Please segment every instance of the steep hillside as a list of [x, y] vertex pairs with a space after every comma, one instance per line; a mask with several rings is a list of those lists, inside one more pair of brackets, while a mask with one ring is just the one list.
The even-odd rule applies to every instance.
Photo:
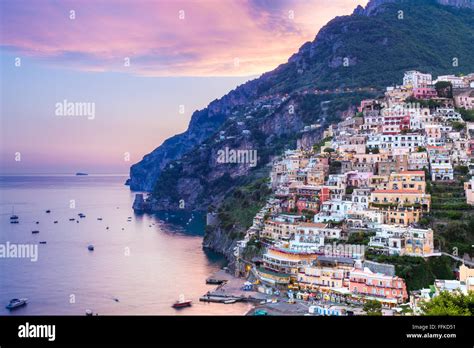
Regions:
[[[262, 170], [273, 155], [278, 155], [286, 147], [294, 146], [304, 126], [315, 123], [323, 124], [336, 121], [349, 106], [347, 100], [358, 102], [361, 98], [374, 95], [385, 86], [400, 82], [404, 71], [413, 68], [437, 74], [474, 72], [474, 12], [468, 8], [442, 5], [433, 0], [374, 0], [365, 9], [358, 7], [351, 16], [337, 17], [322, 28], [313, 42], [306, 43], [287, 63], [268, 73], [239, 87], [222, 98], [213, 102], [206, 108], [193, 114], [188, 130], [184, 133], [171, 138], [131, 168], [131, 190], [154, 190], [155, 208], [175, 208], [180, 200], [185, 200], [187, 209], [201, 209], [211, 203], [217, 203], [236, 186], [249, 181], [255, 169]], [[255, 168], [247, 165], [229, 164], [216, 164], [216, 151], [226, 147], [237, 149], [252, 149], [258, 151], [258, 164]], [[328, 117], [321, 118], [321, 102], [333, 100]], [[438, 1], [458, 6], [471, 6], [461, 1], [448, 0]], [[313, 90], [329, 90], [335, 93], [314, 95]], [[336, 89], [351, 89], [349, 93], [339, 93]], [[273, 103], [269, 108], [261, 108], [265, 103]], [[458, 66], [452, 66], [454, 57], [459, 62]], [[219, 140], [220, 131], [224, 132], [224, 140]], [[288, 99], [281, 103], [281, 97], [286, 94]], [[250, 134], [243, 135], [242, 130], [249, 130]]]

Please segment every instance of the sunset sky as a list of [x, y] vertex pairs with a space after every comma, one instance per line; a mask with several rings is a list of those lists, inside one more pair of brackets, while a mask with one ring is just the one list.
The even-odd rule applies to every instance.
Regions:
[[[306, 41], [313, 40], [318, 30], [334, 16], [350, 14], [357, 5], [365, 5], [368, 0], [327, 0], [299, 1], [261, 0], [128, 1], [108, 0], [91, 1], [1, 0], [0, 8], [1, 106], [0, 173], [67, 173], [81, 171], [96, 173], [127, 173], [130, 166], [171, 136], [185, 130], [193, 110], [200, 109], [242, 83], [282, 64]], [[58, 117], [55, 113], [55, 104], [63, 101], [95, 103], [95, 119], [77, 116]], [[15, 161], [16, 152], [21, 153], [21, 161]], [[126, 152], [130, 153], [130, 161], [123, 160]], [[179, 113], [180, 105], [184, 105], [184, 114]]]

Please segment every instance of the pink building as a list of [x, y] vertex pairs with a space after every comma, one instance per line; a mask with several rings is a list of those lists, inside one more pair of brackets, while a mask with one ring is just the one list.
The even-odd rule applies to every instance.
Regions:
[[354, 294], [383, 299], [395, 300], [399, 303], [405, 302], [408, 298], [405, 281], [403, 279], [396, 276], [391, 276], [380, 273], [375, 273], [364, 267], [364, 270], [356, 269], [351, 270], [349, 281], [349, 290]]
[[414, 88], [413, 91], [413, 96], [418, 99], [429, 99], [437, 97], [437, 93], [436, 89], [428, 87], [425, 87], [421, 88]]
[[370, 178], [374, 175], [370, 172], [362, 172], [354, 171], [352, 172], [348, 172], [347, 175], [347, 182], [348, 186], [357, 187], [368, 187], [370, 182]]

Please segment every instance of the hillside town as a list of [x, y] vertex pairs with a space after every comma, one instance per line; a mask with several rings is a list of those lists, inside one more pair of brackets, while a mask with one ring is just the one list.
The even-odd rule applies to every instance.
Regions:
[[[396, 275], [396, 267], [388, 262], [377, 262], [373, 255], [419, 257], [427, 260], [445, 254], [435, 242], [435, 231], [422, 221], [432, 208], [431, 187], [440, 183], [449, 185], [459, 179], [455, 174], [461, 170], [466, 181], [462, 183], [464, 204], [474, 206], [474, 119], [467, 119], [458, 111], [469, 112], [474, 109], [474, 74], [460, 77], [452, 75], [434, 77], [430, 74], [414, 71], [406, 71], [402, 85], [388, 87], [383, 98], [362, 100], [356, 113], [329, 127], [324, 131], [323, 140], [312, 147], [286, 151], [282, 157], [274, 161], [270, 176], [272, 194], [265, 205], [253, 219], [253, 224], [234, 250], [237, 275], [247, 277], [259, 291], [270, 295], [284, 293], [288, 302], [303, 301], [311, 304], [309, 313], [331, 315], [363, 314], [361, 307], [369, 301], [380, 302], [386, 316], [407, 310], [412, 314], [418, 314], [420, 303], [428, 301], [443, 291], [458, 291], [465, 293], [474, 289], [474, 263], [469, 259], [457, 258], [459, 268], [454, 270], [457, 279], [438, 279], [427, 288], [408, 290], [406, 279]], [[249, 258], [246, 254], [247, 247], [257, 243], [263, 246], [261, 254]]]

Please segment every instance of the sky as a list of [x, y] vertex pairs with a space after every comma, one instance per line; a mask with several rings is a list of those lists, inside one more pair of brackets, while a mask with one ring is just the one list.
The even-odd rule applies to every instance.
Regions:
[[285, 62], [304, 43], [313, 39], [320, 28], [335, 16], [350, 14], [357, 5], [365, 5], [367, 0], [131, 0], [64, 0], [0, 0], [0, 112], [0, 173], [74, 173], [80, 171], [95, 173], [128, 173], [130, 167], [172, 135], [185, 131], [193, 111], [204, 108], [211, 101], [224, 95], [239, 85]]

